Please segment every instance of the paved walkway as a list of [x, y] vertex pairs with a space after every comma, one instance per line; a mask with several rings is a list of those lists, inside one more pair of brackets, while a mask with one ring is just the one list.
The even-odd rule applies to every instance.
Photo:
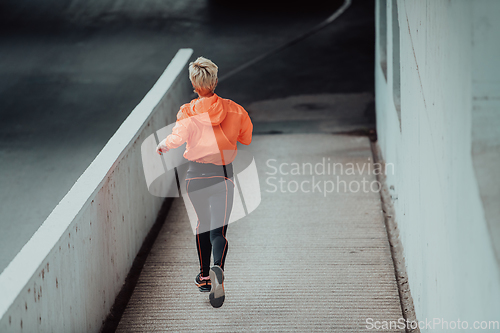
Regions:
[[[207, 293], [200, 293], [192, 282], [199, 269], [194, 238], [182, 199], [175, 200], [159, 235], [146, 262], [136, 287], [118, 327], [118, 332], [182, 331], [225, 332], [257, 331], [261, 332], [284, 331], [309, 332], [316, 331], [355, 332], [366, 331], [366, 320], [398, 320], [402, 316], [392, 260], [384, 223], [379, 194], [374, 192], [363, 193], [362, 185], [369, 186], [375, 179], [369, 140], [364, 137], [318, 134], [256, 136], [249, 150], [254, 154], [259, 174], [262, 197], [261, 205], [247, 217], [228, 226], [229, 251], [226, 263], [225, 277], [226, 301], [220, 309], [210, 307]], [[295, 185], [304, 182], [304, 191], [311, 190], [312, 176], [308, 169], [300, 175], [269, 175], [283, 162], [282, 172], [290, 172], [290, 163], [322, 163], [324, 157], [326, 163], [341, 163], [344, 168], [342, 175], [338, 164], [335, 175], [314, 174], [314, 182], [320, 185], [321, 193], [316, 186], [314, 193], [290, 192], [295, 190]], [[323, 193], [325, 181], [333, 180], [337, 184], [337, 174], [354, 191]], [[361, 170], [350, 176], [348, 163], [358, 163]], [[278, 180], [283, 177], [285, 193], [280, 192]], [[354, 193], [357, 183], [361, 184], [361, 191]], [[274, 185], [278, 185], [278, 192], [272, 193]], [[329, 190], [332, 183], [326, 183]]]

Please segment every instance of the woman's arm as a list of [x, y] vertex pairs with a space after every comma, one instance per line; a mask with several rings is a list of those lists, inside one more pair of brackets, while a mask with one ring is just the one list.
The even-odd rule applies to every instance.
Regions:
[[174, 149], [180, 146], [186, 142], [188, 138], [188, 124], [189, 118], [182, 116], [181, 112], [180, 110], [177, 119], [176, 124], [172, 130], [172, 134], [168, 135], [165, 139], [161, 141], [156, 150], [158, 154], [169, 151], [170, 149]]

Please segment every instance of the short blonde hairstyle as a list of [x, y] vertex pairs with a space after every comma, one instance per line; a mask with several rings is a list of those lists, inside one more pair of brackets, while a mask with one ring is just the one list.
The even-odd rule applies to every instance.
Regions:
[[189, 63], [189, 77], [195, 89], [199, 88], [202, 89], [209, 90], [212, 92], [214, 91], [217, 84], [217, 78], [218, 66], [210, 60], [203, 57], [197, 57], [196, 61]]

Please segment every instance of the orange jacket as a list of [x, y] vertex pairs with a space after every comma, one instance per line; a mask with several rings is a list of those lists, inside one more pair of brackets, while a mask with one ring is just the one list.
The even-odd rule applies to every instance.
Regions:
[[218, 165], [226, 165], [233, 161], [237, 153], [237, 142], [247, 145], [251, 144], [253, 125], [245, 109], [236, 103], [228, 99], [223, 99], [215, 94], [210, 97], [193, 99], [190, 103], [182, 105], [177, 115], [177, 120], [171, 134], [166, 138], [165, 143], [169, 149], [176, 148], [187, 142], [184, 157], [189, 160], [204, 163], [212, 163]]

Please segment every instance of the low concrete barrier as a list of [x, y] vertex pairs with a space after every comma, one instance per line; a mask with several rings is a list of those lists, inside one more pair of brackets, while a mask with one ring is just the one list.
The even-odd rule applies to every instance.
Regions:
[[[189, 99], [191, 91], [186, 70], [187, 63], [192, 54], [192, 49], [181, 49], [154, 86], [124, 122], [95, 159], [29, 241], [0, 275], [0, 332], [98, 332], [121, 288], [135, 258], [160, 209], [163, 199], [150, 194], [146, 185], [141, 157], [141, 143], [157, 129], [175, 121], [178, 107]], [[170, 178], [168, 186], [176, 186], [175, 179]]]

